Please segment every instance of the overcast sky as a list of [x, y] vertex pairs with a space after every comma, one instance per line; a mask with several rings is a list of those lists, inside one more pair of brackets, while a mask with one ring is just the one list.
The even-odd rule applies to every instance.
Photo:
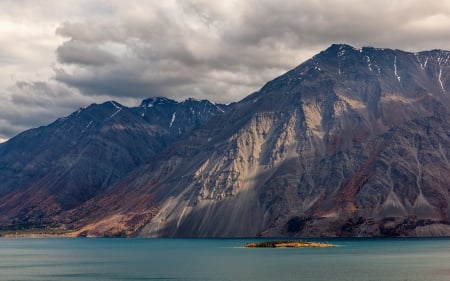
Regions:
[[47, 124], [84, 106], [109, 100], [115, 100], [127, 106], [135, 106], [145, 97], [164, 96], [179, 100], [189, 97], [202, 98], [225, 103], [236, 101], [257, 90], [266, 82], [294, 67], [334, 43], [346, 43], [356, 47], [369, 46], [417, 51], [439, 48], [450, 49], [450, 1], [394, 0], [360, 1], [352, 0], [309, 1], [249, 0], [224, 1], [205, 0], [155, 1], [111, 0], [29, 0], [0, 0], [0, 139], [7, 139], [26, 129]]

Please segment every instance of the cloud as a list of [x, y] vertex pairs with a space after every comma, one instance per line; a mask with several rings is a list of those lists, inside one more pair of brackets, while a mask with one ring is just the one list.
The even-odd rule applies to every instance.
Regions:
[[[427, 35], [428, 43], [437, 38], [442, 39], [437, 33], [444, 31], [442, 27], [433, 23], [446, 23], [449, 9], [441, 5], [417, 2], [412, 5], [410, 1], [382, 1], [362, 3], [358, 1], [293, 1], [283, 2], [262, 0], [258, 1], [229, 1], [222, 3], [207, 1], [172, 1], [139, 5], [135, 2], [127, 9], [119, 4], [115, 6], [117, 15], [112, 21], [92, 22], [65, 22], [57, 29], [57, 33], [68, 38], [69, 42], [82, 42], [91, 47], [77, 48], [77, 59], [63, 61], [67, 63], [82, 64], [79, 68], [60, 72], [55, 76], [57, 80], [91, 95], [131, 96], [142, 99], [149, 95], [164, 95], [176, 98], [192, 95], [223, 102], [228, 102], [241, 98], [259, 88], [264, 82], [295, 66], [322, 49], [335, 42], [349, 43], [358, 46], [369, 45], [410, 49], [424, 45], [423, 38]], [[112, 63], [113, 54], [105, 56], [105, 62], [87, 59], [105, 43], [120, 45], [122, 52], [114, 54], [116, 64]], [[415, 33], [421, 25], [425, 35]]]
[[[292, 58], [297, 52], [281, 44], [259, 45], [248, 45], [244, 42], [237, 43], [227, 39], [228, 34], [236, 31], [227, 27], [228, 17], [237, 4], [225, 6], [208, 2], [193, 2], [183, 1], [170, 4], [152, 5], [138, 9], [126, 9], [118, 14], [117, 20], [110, 23], [106, 22], [96, 25], [91, 22], [63, 23], [57, 30], [58, 35], [68, 37], [68, 42], [82, 42], [87, 50], [100, 50], [102, 45], [113, 44], [119, 47], [104, 61], [89, 60], [92, 64], [80, 63], [84, 56], [91, 57], [90, 52], [82, 52], [82, 48], [78, 48], [69, 54], [75, 54], [76, 58], [66, 59], [61, 55], [64, 45], [58, 49], [58, 57], [67, 64], [73, 63], [80, 65], [69, 70], [63, 66], [55, 75], [55, 79], [90, 95], [132, 96], [138, 98], [144, 98], [150, 95], [163, 95], [175, 98], [184, 98], [190, 96], [224, 102], [235, 101], [254, 91], [266, 81], [295, 65]], [[281, 52], [291, 57], [282, 58], [276, 55]], [[108, 61], [113, 55], [116, 59], [115, 64]]]
[[56, 34], [64, 37], [68, 37], [78, 41], [86, 43], [100, 43], [110, 41], [114, 41], [119, 42], [123, 41], [126, 37], [125, 31], [121, 27], [114, 23], [104, 24], [98, 23], [94, 21], [87, 21], [85, 22], [65, 22], [60, 25], [56, 30]]
[[14, 85], [8, 88], [6, 92], [0, 93], [4, 98], [0, 106], [0, 139], [7, 139], [17, 134], [26, 129], [39, 126], [53, 122], [56, 118], [70, 114], [73, 110], [94, 102], [92, 98], [79, 94], [77, 90], [71, 89], [60, 83], [37, 81], [39, 82], [18, 82]]
[[59, 62], [66, 64], [76, 64], [88, 66], [99, 66], [114, 63], [115, 59], [114, 55], [105, 50], [101, 49], [99, 46], [93, 45], [88, 44], [73, 40], [67, 41], [57, 48], [56, 52], [57, 56]]
[[32, 0], [0, 1], [0, 92], [5, 103], [0, 106], [0, 137], [9, 137], [20, 130], [45, 123], [88, 103], [114, 99], [130, 105], [139, 104], [139, 100], [151, 96], [165, 96], [177, 99], [190, 97], [205, 98], [218, 102], [236, 101], [257, 90], [266, 82], [296, 66], [333, 43], [347, 43], [356, 47], [367, 46], [403, 49], [413, 51], [439, 48], [446, 49], [450, 44], [450, 3], [439, 1], [382, 0], [378, 1], [338, 0], [300, 1], [250, 0], [246, 1], [172, 0], [163, 1], [115, 0], [50, 0], [38, 3]]

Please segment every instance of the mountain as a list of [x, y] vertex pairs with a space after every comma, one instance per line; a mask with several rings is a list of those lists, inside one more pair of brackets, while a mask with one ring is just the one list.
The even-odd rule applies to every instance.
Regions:
[[[357, 49], [347, 45], [333, 45], [292, 70], [268, 83], [260, 90], [232, 106], [226, 113], [201, 127], [167, 148], [158, 156], [159, 160], [139, 168], [132, 177], [115, 186], [107, 198], [92, 201], [73, 212], [83, 218], [73, 225], [88, 235], [100, 235], [106, 232], [145, 236], [205, 237], [266, 236], [428, 236], [450, 235], [449, 204], [450, 168], [449, 106], [450, 102], [449, 51], [436, 50], [414, 53], [388, 49], [365, 48]], [[149, 214], [137, 224], [132, 224], [141, 213]], [[147, 195], [145, 202], [140, 202], [134, 193]], [[80, 210], [95, 209], [94, 215], [86, 215]], [[124, 206], [120, 198], [127, 198], [128, 203]]]
[[143, 101], [140, 107], [128, 108], [114, 101], [91, 105], [78, 111], [47, 126], [29, 130], [0, 145], [0, 220], [4, 229], [12, 229], [24, 227], [39, 227], [56, 225], [55, 218], [62, 212], [76, 207], [95, 196], [102, 194], [135, 168], [147, 162], [151, 157], [188, 132], [224, 112], [226, 106], [212, 104], [210, 101], [189, 99], [183, 102], [178, 102], [165, 98], [151, 98]]
[[[450, 183], [450, 51], [436, 50], [414, 53], [397, 50], [366, 47], [359, 49], [344, 44], [334, 44], [292, 70], [269, 82], [258, 91], [227, 107], [219, 107], [216, 114], [185, 131], [175, 122], [182, 121], [182, 113], [167, 111], [155, 113], [150, 119], [162, 118], [171, 138], [113, 181], [106, 183], [102, 191], [61, 210], [54, 216], [42, 216], [57, 226], [74, 230], [76, 235], [99, 236], [189, 237], [286, 236], [435, 236], [450, 235], [449, 201]], [[32, 182], [35, 189], [22, 194], [35, 198], [42, 185], [35, 184], [46, 170], [34, 165], [36, 173], [26, 172], [15, 180], [13, 168], [0, 177], [5, 183], [11, 180]], [[163, 99], [149, 99], [134, 111], [143, 123], [153, 107], [171, 108], [171, 103]], [[3, 187], [2, 206], [21, 203], [10, 189]], [[4, 146], [0, 146], [0, 158], [4, 158]], [[12, 168], [16, 158], [7, 161]], [[1, 207], [0, 215], [9, 208]], [[53, 158], [61, 154], [55, 150]], [[68, 178], [59, 172], [61, 179]], [[146, 148], [136, 147], [137, 152]]]

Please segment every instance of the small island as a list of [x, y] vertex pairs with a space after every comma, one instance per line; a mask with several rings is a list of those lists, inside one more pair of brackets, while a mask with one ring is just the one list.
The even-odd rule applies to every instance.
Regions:
[[304, 247], [313, 248], [323, 248], [336, 247], [336, 245], [325, 242], [317, 242], [301, 241], [283, 240], [281, 240], [276, 241], [268, 241], [253, 243], [247, 243], [245, 244], [245, 248], [306, 248]]

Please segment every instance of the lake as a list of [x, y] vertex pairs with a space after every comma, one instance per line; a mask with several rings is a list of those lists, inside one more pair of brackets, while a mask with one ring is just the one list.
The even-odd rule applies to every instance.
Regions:
[[36, 239], [9, 239], [0, 239], [0, 280], [153, 280], [222, 281], [306, 280], [317, 281], [325, 280], [354, 281], [370, 280], [375, 281], [446, 281], [450, 280], [450, 239], [437, 238], [433, 239], [310, 239], [314, 241], [325, 241], [339, 245], [334, 248], [271, 249], [263, 248], [254, 248], [248, 249], [241, 247], [247, 242], [264, 241], [260, 239], [93, 239], [86, 238]]

